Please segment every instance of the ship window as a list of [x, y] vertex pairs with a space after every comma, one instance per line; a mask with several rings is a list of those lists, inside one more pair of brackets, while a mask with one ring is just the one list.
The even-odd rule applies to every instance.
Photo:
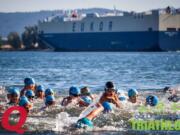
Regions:
[[176, 28], [167, 28], [167, 31], [176, 31]]
[[111, 32], [112, 28], [112, 21], [110, 21], [109, 24], [109, 29]]
[[83, 33], [84, 29], [84, 23], [81, 23], [81, 30]]
[[75, 32], [76, 27], [76, 23], [74, 22], [72, 27], [72, 31]]
[[154, 30], [150, 27], [149, 29], [148, 27], [148, 31], [152, 31]]
[[178, 28], [178, 31], [180, 31], [180, 28]]
[[103, 29], [103, 22], [100, 22], [99, 26], [99, 30], [102, 31]]
[[90, 25], [90, 30], [93, 31], [94, 29], [94, 23], [92, 21]]

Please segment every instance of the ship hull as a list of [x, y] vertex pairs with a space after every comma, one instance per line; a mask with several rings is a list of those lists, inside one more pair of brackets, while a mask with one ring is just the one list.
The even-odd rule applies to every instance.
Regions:
[[176, 31], [172, 32], [167, 31], [165, 32], [159, 32], [159, 45], [161, 49], [161, 50], [166, 51], [180, 51], [180, 31]]
[[158, 43], [158, 37], [159, 32], [154, 31], [150, 31], [148, 32], [107, 32], [87, 33], [58, 33], [54, 34], [52, 33], [45, 34], [41, 34], [40, 33], [39, 38], [49, 45], [53, 47], [55, 50], [60, 51], [160, 51]]

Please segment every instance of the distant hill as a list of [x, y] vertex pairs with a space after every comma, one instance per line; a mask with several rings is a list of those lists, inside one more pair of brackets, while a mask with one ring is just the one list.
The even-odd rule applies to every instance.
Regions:
[[26, 26], [37, 24], [38, 20], [41, 20], [46, 17], [51, 15], [54, 12], [52, 11], [43, 11], [39, 12], [31, 12], [23, 13], [25, 12], [19, 13], [0, 13], [0, 35], [5, 36], [7, 36], [9, 32], [15, 32], [13, 31], [20, 33], [22, 33], [24, 29], [25, 25]]
[[[24, 12], [6, 13], [0, 13], [0, 35], [4, 37], [6, 37], [7, 36], [9, 32], [18, 32], [20, 34], [24, 31], [24, 27], [26, 26], [30, 26], [34, 25], [38, 23], [38, 20], [42, 20], [50, 16], [57, 14], [61, 14], [64, 12], [61, 10], [55, 10], [51, 11], [47, 11], [31, 12]], [[78, 13], [89, 13], [96, 12], [100, 14], [101, 14], [109, 12], [113, 12], [113, 10], [106, 9], [102, 8], [92, 8], [88, 9], [77, 9]], [[117, 11], [120, 12], [122, 11]]]

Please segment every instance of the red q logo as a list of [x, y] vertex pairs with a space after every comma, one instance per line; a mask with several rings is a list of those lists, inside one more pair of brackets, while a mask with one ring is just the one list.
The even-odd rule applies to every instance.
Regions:
[[[3, 115], [2, 118], [2, 127], [7, 130], [12, 131], [14, 131], [20, 134], [23, 134], [24, 133], [24, 129], [22, 127], [24, 124], [26, 120], [27, 116], [27, 111], [22, 107], [18, 106], [14, 106], [12, 107], [11, 107], [7, 110], [6, 111]], [[17, 112], [18, 110], [20, 114], [20, 118], [18, 123], [15, 124], [17, 125], [10, 125], [9, 122], [9, 117], [12, 112], [16, 110]]]

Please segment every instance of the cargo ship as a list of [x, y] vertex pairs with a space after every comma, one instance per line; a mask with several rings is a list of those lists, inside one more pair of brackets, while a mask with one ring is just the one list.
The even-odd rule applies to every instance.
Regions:
[[38, 25], [39, 39], [44, 43], [49, 46], [53, 47], [57, 51], [180, 51], [180, 10], [173, 10], [168, 6], [165, 10], [153, 10], [145, 12], [137, 13], [133, 12], [111, 13], [100, 15], [98, 13], [78, 14], [77, 12], [73, 12], [69, 15], [65, 14], [62, 16], [49, 17], [42, 21], [39, 21]]

